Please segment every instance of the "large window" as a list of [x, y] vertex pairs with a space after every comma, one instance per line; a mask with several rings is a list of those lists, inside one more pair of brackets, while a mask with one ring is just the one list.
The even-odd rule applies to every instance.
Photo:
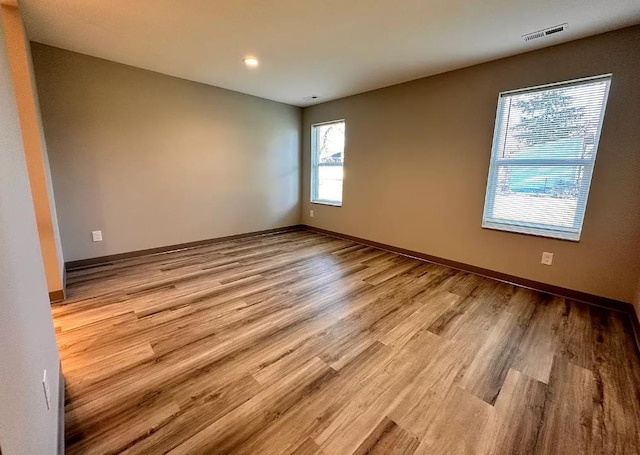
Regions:
[[607, 98], [611, 75], [597, 77], [533, 88], [501, 93], [499, 97], [482, 227], [578, 241], [580, 236]]
[[342, 206], [343, 171], [345, 136], [345, 124], [344, 120], [312, 125], [311, 152], [311, 202]]

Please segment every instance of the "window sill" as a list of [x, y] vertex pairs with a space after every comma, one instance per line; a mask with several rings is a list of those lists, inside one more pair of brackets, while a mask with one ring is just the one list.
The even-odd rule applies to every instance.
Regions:
[[505, 225], [497, 223], [486, 223], [482, 225], [483, 229], [499, 231], [533, 236], [573, 242], [576, 243], [580, 240], [579, 235], [576, 239], [576, 233], [555, 232], [515, 225]]
[[325, 205], [329, 206], [338, 207], [342, 207], [342, 203], [335, 202], [329, 201], [310, 201], [311, 204]]

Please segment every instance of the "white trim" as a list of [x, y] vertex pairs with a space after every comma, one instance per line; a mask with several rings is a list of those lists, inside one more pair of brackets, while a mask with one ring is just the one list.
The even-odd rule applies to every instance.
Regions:
[[[346, 120], [344, 119], [339, 119], [315, 123], [311, 124], [311, 141], [310, 160], [311, 164], [310, 175], [310, 183], [309, 202], [319, 204], [340, 207], [342, 206], [342, 200], [338, 201], [330, 201], [317, 199], [318, 185], [318, 171], [319, 167], [344, 167], [346, 143]], [[342, 154], [342, 163], [325, 163], [321, 164], [317, 162], [316, 145], [317, 138], [316, 137], [315, 128], [321, 126], [335, 124], [339, 123], [344, 123], [345, 127], [345, 145]]]
[[313, 204], [317, 204], [330, 206], [337, 207], [342, 207], [342, 203], [338, 201], [320, 200], [311, 200], [310, 203]]
[[535, 92], [554, 88], [567, 87], [600, 80], [605, 81], [612, 79], [612, 73], [593, 76], [571, 80], [551, 83], [525, 88], [503, 91], [499, 93], [499, 97], [528, 92]]
[[[491, 229], [556, 238], [574, 241], [579, 241], [587, 206], [587, 201], [601, 133], [612, 78], [611, 74], [596, 76], [503, 92], [499, 93], [491, 152], [482, 222], [482, 227]], [[502, 148], [500, 142], [506, 139], [507, 132], [503, 124], [504, 120], [508, 124], [511, 106], [511, 95], [535, 92], [573, 86], [584, 85], [600, 81], [606, 83], [594, 145], [592, 157], [587, 159], [570, 158], [566, 159], [530, 158], [523, 159], [511, 158], [499, 158]], [[573, 221], [573, 226], [566, 228], [561, 226], [536, 223], [530, 223], [523, 221], [492, 218], [498, 183], [497, 176], [498, 168], [502, 167], [535, 166], [553, 167], [557, 166], [578, 167], [584, 168], [583, 181], [579, 189], [576, 212]], [[509, 113], [505, 120], [508, 99]]]
[[530, 227], [523, 225], [485, 221], [482, 225], [482, 228], [516, 233], [547, 237], [578, 242], [580, 238], [580, 233], [552, 229], [548, 229], [536, 227]]
[[338, 119], [327, 121], [320, 122], [314, 123], [311, 126], [313, 127], [326, 125], [328, 124], [339, 123], [343, 122], [346, 123], [345, 119], [343, 117], [342, 119]]

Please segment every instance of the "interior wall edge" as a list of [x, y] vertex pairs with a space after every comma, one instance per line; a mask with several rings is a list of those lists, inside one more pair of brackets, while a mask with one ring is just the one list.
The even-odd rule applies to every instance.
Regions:
[[[4, 21], [0, 21], [0, 129], [0, 217], [0, 302], [0, 392], [3, 401], [0, 407], [0, 436], [3, 454], [56, 454], [58, 421], [60, 360], [58, 354], [45, 274], [39, 242], [37, 223], [34, 210], [16, 97], [10, 72]], [[50, 392], [48, 407], [43, 387], [45, 371]]]
[[58, 413], [58, 432], [57, 436], [58, 438], [57, 455], [64, 455], [65, 451], [65, 393], [66, 389], [65, 385], [66, 381], [64, 376], [62, 367], [62, 363], [60, 362], [59, 372]]
[[39, 241], [49, 292], [58, 293], [62, 291], [62, 267], [63, 261], [56, 214], [45, 140], [42, 131], [39, 106], [30, 50], [19, 7], [3, 4], [0, 8], [5, 30], [10, 70], [12, 78], [28, 171], [34, 210], [38, 224]]

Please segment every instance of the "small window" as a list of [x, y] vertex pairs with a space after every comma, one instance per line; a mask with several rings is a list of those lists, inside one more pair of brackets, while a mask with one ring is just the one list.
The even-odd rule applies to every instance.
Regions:
[[500, 93], [499, 97], [482, 227], [577, 241], [580, 237], [610, 83], [611, 75], [597, 77], [533, 88]]
[[345, 141], [345, 120], [324, 123], [312, 125], [311, 154], [311, 202], [342, 206], [344, 149]]

